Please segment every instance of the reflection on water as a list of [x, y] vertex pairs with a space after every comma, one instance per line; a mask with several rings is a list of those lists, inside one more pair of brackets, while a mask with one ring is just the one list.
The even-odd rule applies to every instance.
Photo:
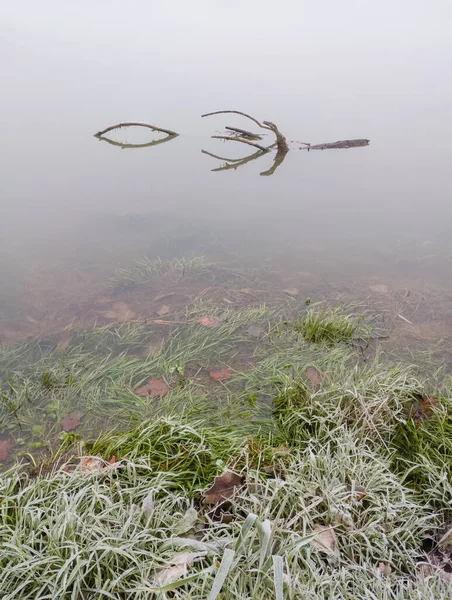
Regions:
[[[105, 16], [103, 2], [91, 8], [90, 17], [75, 8], [69, 14], [54, 0], [45, 0], [39, 9], [32, 4], [7, 7], [1, 44], [10, 59], [4, 64], [5, 108], [0, 125], [3, 141], [0, 238], [0, 341], [22, 339], [82, 315], [84, 303], [102, 292], [114, 270], [144, 256], [172, 258], [202, 254], [221, 265], [277, 271], [284, 281], [303, 271], [310, 273], [313, 294], [325, 295], [328, 288], [366, 289], [377, 284], [417, 291], [429, 299], [443, 293], [445, 307], [452, 287], [450, 144], [452, 129], [449, 111], [452, 90], [449, 73], [450, 36], [445, 35], [451, 7], [445, 2], [430, 12], [421, 2], [413, 2], [408, 13], [385, 0], [376, 7], [329, 1], [324, 7], [290, 1], [285, 8], [264, 10], [259, 3], [259, 22], [255, 23], [255, 7], [247, 6], [241, 16], [243, 27], [237, 32], [235, 15], [208, 3], [199, 12], [179, 1], [176, 20], [166, 7], [142, 3], [138, 20], [118, 2], [108, 3], [109, 21], [100, 34], [89, 25]], [[219, 107], [237, 107], [273, 120], [294, 152], [277, 152], [272, 131], [260, 130], [260, 140], [247, 136], [250, 120], [237, 114], [227, 123], [222, 115], [201, 120], [200, 115]], [[139, 152], [120, 152], [92, 140], [92, 133], [101, 125], [127, 118], [171, 125], [164, 138], [125, 130], [100, 135], [101, 140], [124, 149], [141, 148]], [[297, 151], [328, 148], [324, 143], [309, 147], [294, 140], [355, 140], [371, 139], [371, 146], [323, 152]], [[229, 134], [263, 146], [252, 150], [243, 143], [213, 139], [226, 124]], [[159, 23], [150, 37], [148, 22]], [[206, 160], [220, 161], [212, 168]], [[165, 30], [172, 30], [170, 43]]]

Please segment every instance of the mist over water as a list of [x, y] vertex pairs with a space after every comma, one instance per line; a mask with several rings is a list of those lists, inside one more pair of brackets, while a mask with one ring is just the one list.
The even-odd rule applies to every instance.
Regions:
[[[77, 276], [77, 293], [88, 294], [120, 264], [126, 264], [150, 252], [169, 257], [201, 253], [226, 261], [274, 265], [318, 275], [319, 279], [359, 277], [369, 281], [391, 279], [421, 286], [427, 283], [449, 291], [452, 285], [451, 191], [452, 81], [450, 76], [452, 7], [449, 1], [380, 2], [348, 1], [227, 2], [130, 2], [108, 1], [67, 3], [45, 0], [39, 3], [28, 1], [4, 5], [0, 32], [2, 95], [0, 118], [2, 161], [0, 240], [1, 316], [10, 318], [27, 309], [31, 291], [47, 286], [39, 310], [48, 311], [45, 298], [67, 302], [63, 287]], [[230, 114], [201, 119], [201, 113], [223, 109], [237, 109], [276, 123], [287, 139], [315, 143], [357, 138], [371, 139], [368, 148], [303, 152], [296, 143], [273, 176], [259, 175], [271, 167], [274, 154], [223, 172], [211, 172], [224, 164], [200, 151], [238, 159], [254, 149], [209, 138], [229, 124], [254, 130], [252, 122]], [[126, 120], [147, 122], [177, 131], [181, 136], [167, 143], [143, 149], [122, 149], [97, 140], [92, 134], [109, 125]], [[147, 133], [124, 130], [112, 138], [123, 142], [148, 141]], [[59, 273], [57, 283], [47, 273]]]

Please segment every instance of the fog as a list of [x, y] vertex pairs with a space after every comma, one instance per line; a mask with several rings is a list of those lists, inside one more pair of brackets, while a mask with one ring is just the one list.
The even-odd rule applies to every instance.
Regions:
[[[452, 285], [451, 197], [452, 81], [452, 4], [448, 1], [382, 1], [320, 0], [221, 2], [81, 0], [76, 3], [25, 0], [3, 4], [0, 29], [1, 75], [2, 86], [0, 120], [2, 147], [0, 270], [8, 274], [41, 256], [56, 265], [60, 256], [89, 254], [90, 265], [107, 246], [118, 262], [123, 244], [133, 245], [133, 228], [113, 236], [106, 224], [117, 218], [116, 232], [121, 232], [121, 219], [132, 214], [144, 220], [155, 215], [189, 229], [197, 224], [220, 233], [239, 254], [256, 253], [266, 260], [283, 250], [307, 262], [306, 248], [315, 249], [317, 257], [348, 274], [361, 259], [360, 273], [367, 271], [366, 255], [390, 249], [421, 258], [427, 246], [435, 259], [413, 277], [431, 277], [443, 285]], [[370, 138], [370, 146], [348, 150], [300, 151], [297, 144], [270, 178], [259, 175], [272, 165], [270, 154], [234, 170], [211, 172], [223, 164], [200, 152], [204, 149], [227, 158], [246, 156], [248, 148], [209, 139], [227, 124], [250, 128], [250, 122], [228, 114], [201, 120], [203, 112], [233, 108], [276, 123], [288, 139], [314, 143], [356, 138]], [[144, 121], [176, 130], [181, 135], [171, 142], [150, 148], [122, 150], [97, 140], [92, 134], [110, 124], [127, 120]], [[380, 274], [405, 277], [403, 264], [394, 272], [395, 257], [380, 265]], [[117, 138], [129, 142], [133, 135], [125, 130]]]

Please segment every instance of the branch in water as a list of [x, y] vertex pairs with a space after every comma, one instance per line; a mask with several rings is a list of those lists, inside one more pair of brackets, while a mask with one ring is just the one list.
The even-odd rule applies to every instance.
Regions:
[[289, 150], [286, 139], [281, 133], [275, 124], [271, 122], [267, 121], [261, 123], [256, 119], [250, 115], [247, 114], [240, 111], [232, 110], [223, 110], [204, 114], [202, 117], [210, 116], [218, 114], [237, 114], [245, 117], [251, 120], [257, 124], [261, 128], [269, 130], [273, 132], [276, 138], [277, 146], [279, 152], [287, 153]]
[[155, 126], [148, 123], [136, 122], [125, 122], [110, 126], [101, 131], [97, 132], [94, 136], [99, 137], [110, 131], [115, 129], [119, 129], [125, 127], [131, 127], [133, 126], [150, 128], [154, 131], [158, 131], [166, 134], [173, 137], [178, 136], [179, 134], [171, 130]]
[[260, 151], [265, 152], [269, 152], [268, 148], [267, 148], [256, 143], [241, 137], [220, 136], [216, 135], [217, 136], [212, 136], [213, 139], [220, 139], [228, 141], [235, 141], [243, 143], [254, 147], [259, 149]]
[[235, 133], [239, 133], [243, 136], [252, 139], [262, 139], [262, 135], [258, 134], [242, 129], [230, 126], [225, 126], [225, 130], [226, 129]]

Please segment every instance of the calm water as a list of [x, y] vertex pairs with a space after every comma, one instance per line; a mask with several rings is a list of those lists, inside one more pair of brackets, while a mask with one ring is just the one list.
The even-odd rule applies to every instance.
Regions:
[[[171, 257], [201, 253], [225, 263], [263, 265], [289, 272], [308, 272], [321, 283], [343, 281], [349, 286], [385, 283], [422, 290], [427, 296], [452, 293], [452, 183], [450, 178], [452, 126], [452, 81], [450, 77], [452, 6], [447, 0], [364, 3], [359, 1], [216, 2], [130, 2], [108, 1], [68, 3], [44, 0], [38, 4], [29, 0], [4, 6], [0, 32], [2, 99], [0, 118], [2, 157], [0, 241], [0, 342], [27, 331], [27, 323], [50, 317], [64, 307], [75, 312], [83, 300], [101, 291], [103, 283], [117, 265], [125, 265], [145, 254]], [[233, 108], [276, 123], [288, 139], [319, 143], [354, 138], [370, 138], [370, 147], [309, 153], [294, 149], [271, 177], [259, 175], [273, 164], [271, 154], [229, 171], [211, 172], [224, 164], [200, 151], [238, 159], [254, 150], [209, 138], [228, 124], [254, 129], [250, 122], [230, 114], [201, 120], [203, 112]], [[94, 139], [93, 134], [107, 125], [126, 120], [145, 121], [180, 132], [178, 139], [155, 147], [123, 150]], [[125, 131], [111, 138], [126, 142], [146, 141], [150, 135]]]

